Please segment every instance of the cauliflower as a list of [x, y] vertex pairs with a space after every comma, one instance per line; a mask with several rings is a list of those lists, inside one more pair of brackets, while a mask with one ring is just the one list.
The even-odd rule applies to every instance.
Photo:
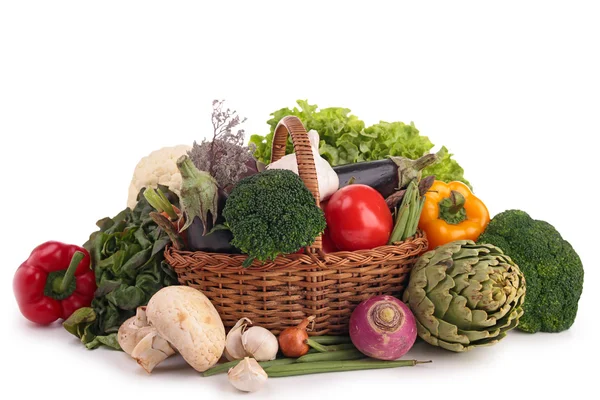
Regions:
[[145, 187], [152, 187], [156, 188], [158, 184], [166, 186], [172, 191], [179, 195], [181, 186], [182, 178], [176, 164], [177, 159], [191, 150], [191, 146], [185, 145], [179, 145], [172, 147], [165, 147], [158, 150], [154, 151], [147, 156], [142, 158], [135, 167], [134, 173], [130, 184], [128, 197], [127, 206], [133, 209], [137, 203], [137, 197], [141, 189]]

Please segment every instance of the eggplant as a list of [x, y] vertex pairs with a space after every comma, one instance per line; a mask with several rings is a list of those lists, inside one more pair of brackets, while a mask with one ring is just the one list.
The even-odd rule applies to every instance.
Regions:
[[398, 187], [399, 180], [398, 171], [398, 167], [391, 158], [387, 159], [354, 163], [333, 167], [339, 179], [339, 189], [353, 183], [367, 185], [377, 190], [385, 198], [392, 194]]
[[419, 175], [424, 168], [437, 162], [438, 158], [435, 154], [428, 154], [416, 160], [400, 157], [390, 157], [386, 159], [354, 163], [333, 167], [339, 179], [339, 189], [350, 184], [362, 184], [367, 185], [375, 189], [385, 198], [404, 187], [413, 179]]
[[[206, 229], [200, 217], [196, 216], [191, 224], [187, 229], [187, 246], [190, 251], [199, 251], [220, 253], [240, 254], [240, 250], [229, 244], [234, 237], [229, 229], [220, 229], [210, 232], [214, 227], [212, 221], [212, 217], [210, 210], [208, 216]], [[225, 220], [222, 214], [228, 196], [224, 191], [219, 189], [218, 194], [218, 203], [217, 210], [218, 214], [215, 225], [223, 225]]]

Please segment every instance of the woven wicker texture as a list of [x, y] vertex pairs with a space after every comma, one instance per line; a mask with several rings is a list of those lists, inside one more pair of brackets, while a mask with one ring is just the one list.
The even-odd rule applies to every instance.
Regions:
[[[169, 246], [165, 252], [166, 259], [176, 272], [180, 283], [201, 290], [212, 302], [218, 311], [226, 328], [230, 328], [242, 317], [249, 317], [254, 324], [269, 329], [276, 334], [286, 327], [296, 325], [308, 315], [316, 315], [315, 326], [310, 335], [337, 334], [347, 334], [350, 315], [356, 305], [374, 295], [388, 294], [400, 296], [415, 260], [427, 249], [427, 239], [419, 232], [414, 237], [398, 244], [352, 252], [339, 252], [324, 254], [321, 250], [321, 240], [319, 236], [306, 253], [281, 256], [272, 261], [262, 264], [256, 260], [248, 269], [241, 266], [248, 256], [213, 253], [180, 251]], [[312, 152], [306, 131], [298, 117], [284, 117], [276, 129], [273, 143], [272, 162], [284, 156], [288, 132], [291, 136], [298, 162], [300, 176], [319, 204], [318, 183]]]

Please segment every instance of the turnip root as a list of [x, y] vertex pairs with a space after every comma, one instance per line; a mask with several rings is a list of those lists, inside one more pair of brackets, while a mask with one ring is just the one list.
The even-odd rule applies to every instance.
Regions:
[[414, 344], [417, 334], [416, 320], [408, 306], [393, 296], [382, 295], [373, 297], [359, 304], [351, 314], [349, 332], [352, 342], [360, 352], [370, 357], [382, 360], [395, 360], [406, 354]]

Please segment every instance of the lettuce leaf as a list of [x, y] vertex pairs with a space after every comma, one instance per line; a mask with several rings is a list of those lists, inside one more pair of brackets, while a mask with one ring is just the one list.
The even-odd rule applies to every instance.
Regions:
[[[320, 134], [320, 143], [319, 152], [333, 167], [350, 163], [383, 159], [389, 156], [399, 156], [416, 159], [430, 152], [434, 145], [427, 136], [422, 135], [412, 122], [408, 124], [401, 122], [387, 122], [383, 121], [365, 128], [365, 123], [357, 117], [351, 114], [351, 109], [335, 107], [319, 109], [317, 105], [310, 105], [307, 100], [297, 100], [298, 107], [279, 109], [271, 114], [272, 118], [267, 121], [270, 127], [270, 131], [265, 137], [257, 134], [251, 136], [250, 143], [256, 146], [254, 155], [257, 160], [265, 164], [270, 162], [272, 141], [275, 128], [282, 118], [289, 115], [297, 116], [303, 123], [307, 130], [315, 129]], [[440, 162], [424, 170], [424, 176], [435, 175], [437, 179], [447, 182], [457, 180], [470, 185], [463, 175], [464, 171], [444, 146], [439, 153], [443, 155]], [[293, 153], [293, 147], [289, 138], [286, 153]]]
[[[105, 218], [97, 222], [98, 229], [83, 246], [90, 252], [92, 267], [95, 273], [97, 288], [90, 307], [81, 308], [72, 314], [63, 324], [65, 329], [79, 338], [88, 349], [93, 349], [102, 345], [119, 350], [119, 346], [116, 337], [120, 325], [127, 319], [134, 315], [137, 307], [146, 305], [152, 296], [163, 287], [177, 284], [177, 274], [167, 265], [163, 255], [164, 249], [170, 240], [168, 236], [152, 219], [149, 214], [154, 210], [143, 195], [143, 188], [138, 195], [138, 203], [134, 209], [127, 208], [113, 218]], [[179, 205], [177, 196], [166, 187], [158, 185], [174, 205]]]

